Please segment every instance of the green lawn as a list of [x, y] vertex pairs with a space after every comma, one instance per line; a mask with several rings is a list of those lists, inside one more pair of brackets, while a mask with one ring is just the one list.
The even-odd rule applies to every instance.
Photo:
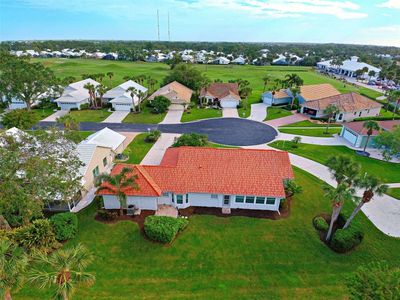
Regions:
[[325, 133], [325, 128], [282, 128], [284, 127], [280, 128], [279, 129], [280, 132], [285, 133], [297, 135], [309, 136], [320, 137], [332, 137], [334, 133], [335, 134], [336, 134], [340, 133], [341, 129], [342, 128], [333, 127], [335, 128], [329, 128], [328, 134]]
[[[320, 124], [314, 123], [309, 120], [305, 120], [301, 121], [294, 123], [283, 126], [281, 127], [326, 127], [326, 124]], [[330, 127], [340, 127], [343, 125], [337, 124], [330, 124]]]
[[387, 193], [385, 193], [395, 198], [400, 200], [400, 188], [391, 188], [389, 189], [388, 189]]
[[[90, 249], [95, 255], [95, 262], [87, 269], [96, 274], [96, 283], [91, 287], [84, 287], [77, 290], [74, 299], [184, 299], [192, 298], [207, 299], [347, 299], [348, 295], [345, 286], [346, 279], [358, 266], [375, 261], [388, 261], [392, 266], [400, 264], [400, 240], [386, 236], [375, 228], [369, 220], [361, 213], [353, 220], [364, 228], [365, 234], [364, 242], [354, 251], [346, 255], [334, 253], [321, 242], [312, 225], [312, 218], [322, 212], [330, 212], [330, 201], [324, 199], [320, 181], [306, 172], [295, 169], [296, 181], [303, 187], [304, 192], [295, 198], [290, 217], [279, 221], [273, 220], [242, 217], [231, 217], [225, 218], [203, 215], [191, 216], [189, 225], [171, 246], [167, 247], [149, 241], [142, 236], [136, 223], [125, 221], [114, 224], [104, 224], [93, 220], [96, 203], [79, 213], [79, 231], [77, 237], [66, 244], [66, 248], [79, 242]], [[16, 299], [50, 299], [51, 293], [27, 285], [20, 292], [14, 295]], [[343, 210], [348, 213], [355, 206], [351, 203], [346, 203]]]
[[39, 121], [55, 113], [55, 108], [39, 108], [35, 109], [32, 109], [32, 110], [35, 114], [35, 120], [36, 118], [38, 122]]
[[207, 147], [216, 148], [239, 148], [238, 146], [234, 146], [226, 145], [210, 142], [208, 142]]
[[78, 131], [80, 139], [81, 139], [81, 141], [85, 139], [90, 135], [94, 133], [93, 131]]
[[292, 115], [293, 114], [289, 111], [285, 109], [278, 107], [277, 107], [272, 106], [267, 108], [267, 115], [264, 121], [266, 121], [284, 117]]
[[145, 101], [142, 105], [142, 108], [140, 113], [130, 113], [123, 121], [123, 123], [133, 123], [152, 124], [156, 124], [162, 122], [166, 115], [166, 111], [165, 113], [155, 114], [151, 112], [151, 108], [147, 106]]
[[129, 158], [128, 160], [123, 163], [139, 164], [153, 145], [155, 143], [149, 143], [145, 142], [145, 138], [147, 135], [147, 133], [142, 133], [138, 135], [137, 135], [124, 151], [123, 154], [127, 155]]
[[307, 144], [300, 143], [298, 148], [291, 148], [291, 142], [286, 141], [276, 141], [269, 144], [269, 146], [290, 152], [324, 164], [329, 156], [344, 155], [350, 156], [356, 161], [361, 164], [362, 172], [368, 172], [369, 174], [373, 174], [381, 178], [384, 182], [391, 183], [400, 182], [400, 177], [399, 166], [398, 164], [377, 160], [372, 158], [364, 157], [355, 154], [355, 151], [344, 146], [326, 146]]
[[188, 112], [184, 112], [181, 119], [181, 122], [189, 122], [197, 120], [212, 118], [217, 118], [222, 116], [222, 111], [218, 109], [204, 108], [192, 107]]
[[70, 113], [74, 118], [77, 122], [101, 122], [105, 120], [105, 119], [112, 113], [106, 110], [108, 109], [101, 109], [97, 110], [83, 110], [71, 111]]

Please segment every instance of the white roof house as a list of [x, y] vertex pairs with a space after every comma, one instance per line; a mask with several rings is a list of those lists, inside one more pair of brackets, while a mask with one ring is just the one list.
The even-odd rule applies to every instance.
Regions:
[[[104, 94], [103, 99], [108, 102], [112, 104], [112, 106], [115, 110], [122, 111], [130, 111], [133, 107], [132, 98], [129, 91], [127, 93], [128, 88], [133, 87], [137, 90], [147, 95], [148, 89], [139, 84], [131, 80], [129, 80], [108, 91]], [[139, 99], [135, 94], [134, 99], [135, 105], [138, 105]]]
[[239, 64], [245, 64], [246, 60], [243, 56], [239, 56], [233, 60], [232, 63]]
[[86, 138], [82, 143], [83, 143], [100, 146], [101, 147], [105, 147], [110, 148], [114, 151], [121, 146], [126, 139], [126, 137], [125, 136], [106, 127], [105, 128], [101, 130], [94, 133]]
[[219, 64], [229, 64], [230, 62], [230, 60], [225, 57], [221, 56], [214, 60], [214, 63]]
[[343, 61], [342, 65], [338, 66], [332, 64], [332, 60], [329, 60], [318, 62], [317, 65], [318, 68], [323, 70], [332, 71], [341, 75], [352, 77], [356, 76], [355, 72], [360, 69], [367, 68], [368, 68], [368, 72], [363, 76], [366, 77], [369, 75], [367, 73], [372, 70], [377, 74], [374, 77], [378, 76], [381, 70], [381, 69], [378, 68], [373, 66], [366, 63], [360, 62], [357, 60], [360, 59], [356, 56], [352, 56], [351, 58]]

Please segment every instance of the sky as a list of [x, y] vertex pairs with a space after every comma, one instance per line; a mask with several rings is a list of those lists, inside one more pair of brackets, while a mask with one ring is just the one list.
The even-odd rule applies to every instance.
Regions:
[[170, 41], [177, 41], [286, 42], [344, 43], [400, 46], [400, 0], [220, 0], [0, 0], [0, 40], [92, 39], [101, 40], [158, 40], [157, 27], [157, 10], [159, 11], [160, 33], [160, 40], [169, 40], [168, 31], [168, 13], [170, 21]]

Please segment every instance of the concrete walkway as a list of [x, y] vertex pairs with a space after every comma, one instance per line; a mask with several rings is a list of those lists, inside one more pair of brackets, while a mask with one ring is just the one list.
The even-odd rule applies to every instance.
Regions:
[[105, 119], [102, 123], [122, 123], [123, 119], [124, 121], [125, 117], [127, 117], [130, 112], [128, 111], [115, 111]]
[[66, 110], [59, 110], [57, 111], [51, 115], [40, 121], [45, 122], [56, 122], [58, 118], [68, 114], [70, 112]]
[[160, 122], [160, 124], [175, 124], [180, 123], [184, 109], [183, 105], [176, 104], [172, 104], [169, 108], [167, 113], [163, 121]]
[[146, 165], [159, 165], [162, 159], [167, 148], [171, 146], [174, 142], [176, 137], [177, 139], [180, 135], [181, 134], [177, 134], [163, 133], [161, 136], [148, 152], [141, 162], [141, 164]]
[[251, 113], [249, 118], [248, 119], [260, 122], [263, 122], [265, 119], [267, 115], [267, 109], [268, 105], [264, 103], [257, 103], [251, 105]]
[[309, 119], [305, 116], [299, 113], [295, 113], [295, 114], [288, 116], [272, 120], [264, 122], [264, 123], [274, 127], [277, 128], [280, 126], [291, 124], [305, 120]]
[[98, 189], [96, 188], [95, 187], [88, 191], [88, 192], [78, 203], [76, 206], [71, 209], [71, 212], [77, 213], [78, 212], [86, 207], [92, 203], [95, 197], [95, 191]]
[[221, 117], [228, 118], [237, 118], [239, 117], [237, 108], [223, 108], [222, 110], [222, 114], [223, 116]]
[[330, 137], [324, 138], [326, 137], [318, 137], [306, 136], [290, 134], [279, 132], [277, 138], [277, 140], [283, 140], [290, 141], [295, 137], [300, 136], [301, 138], [301, 143], [311, 144], [320, 145], [332, 145], [330, 146], [339, 145], [345, 145], [343, 141], [340, 139], [336, 137], [328, 138]]

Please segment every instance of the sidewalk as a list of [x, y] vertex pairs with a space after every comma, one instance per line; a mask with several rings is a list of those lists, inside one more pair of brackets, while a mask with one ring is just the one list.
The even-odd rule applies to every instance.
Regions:
[[223, 116], [221, 117], [228, 118], [237, 118], [239, 117], [237, 108], [223, 108], [222, 110], [222, 114]]
[[68, 114], [70, 112], [66, 110], [59, 110], [57, 111], [51, 115], [40, 121], [45, 122], [56, 122], [58, 118]]
[[172, 124], [181, 123], [181, 121], [182, 115], [184, 111], [184, 107], [181, 105], [172, 104], [169, 108], [167, 113], [163, 121], [162, 121], [158, 124]]
[[176, 138], [180, 136], [180, 134], [163, 133], [161, 136], [148, 152], [141, 162], [142, 165], [159, 165], [163, 157], [166, 150], [174, 143], [175, 139]]
[[299, 122], [308, 119], [308, 117], [304, 116], [305, 115], [299, 113], [295, 113], [295, 114], [288, 116], [280, 118], [267, 121], [263, 122], [266, 124], [274, 127], [277, 128], [281, 126], [282, 126]]
[[124, 121], [125, 117], [127, 117], [130, 112], [128, 111], [115, 111], [105, 119], [102, 123], [122, 123], [123, 119]]
[[249, 118], [248, 119], [260, 122], [263, 122], [265, 119], [267, 115], [267, 109], [268, 105], [263, 103], [257, 103], [251, 105], [251, 113]]

